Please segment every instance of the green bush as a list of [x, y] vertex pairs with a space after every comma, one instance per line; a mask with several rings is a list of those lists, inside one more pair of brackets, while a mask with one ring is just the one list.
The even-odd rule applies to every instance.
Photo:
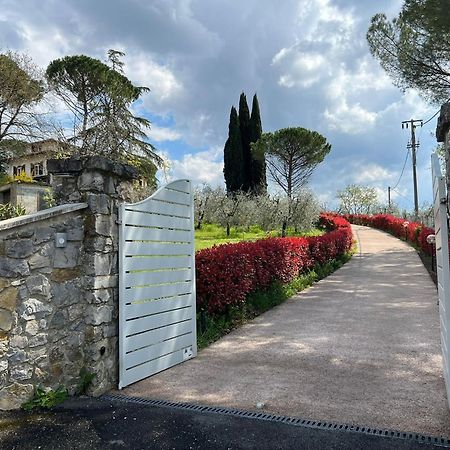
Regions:
[[9, 203], [5, 204], [0, 204], [0, 220], [4, 220], [24, 215], [26, 214], [26, 212], [25, 208], [21, 205], [14, 206]]

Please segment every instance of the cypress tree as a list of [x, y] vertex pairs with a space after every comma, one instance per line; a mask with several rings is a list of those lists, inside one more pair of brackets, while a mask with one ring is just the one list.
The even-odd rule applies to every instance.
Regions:
[[[256, 156], [253, 152], [252, 155], [252, 163], [251, 161], [252, 174], [251, 178], [252, 182], [251, 188], [254, 193], [263, 195], [267, 194], [266, 169], [265, 156], [264, 154]], [[258, 141], [262, 134], [262, 128], [259, 105], [256, 93], [253, 98], [250, 122], [250, 141], [253, 143]]]
[[242, 189], [244, 181], [243, 176], [243, 156], [240, 126], [238, 115], [235, 107], [233, 106], [230, 113], [229, 131], [228, 138], [225, 144], [224, 151], [224, 174], [225, 182], [228, 194], [232, 194]]
[[252, 159], [250, 143], [251, 141], [250, 118], [250, 114], [245, 94], [241, 92], [239, 103], [239, 121], [242, 144], [243, 160], [243, 179], [242, 190], [246, 192], [250, 192], [252, 185]]

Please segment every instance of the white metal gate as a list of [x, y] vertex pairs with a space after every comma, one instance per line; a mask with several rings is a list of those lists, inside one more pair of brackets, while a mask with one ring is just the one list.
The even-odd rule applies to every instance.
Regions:
[[449, 356], [450, 344], [450, 273], [449, 260], [448, 237], [447, 202], [446, 185], [446, 180], [442, 175], [439, 160], [437, 155], [433, 153], [432, 158], [433, 190], [434, 206], [436, 257], [440, 319], [441, 340], [443, 360], [444, 375], [447, 391], [447, 397], [450, 407], [450, 393], [449, 366], [450, 360]]
[[193, 196], [191, 182], [187, 180], [177, 180], [163, 187], [144, 201], [132, 204], [122, 204], [119, 213], [120, 228], [119, 249], [119, 389], [197, 355], [196, 334], [195, 256], [194, 241]]

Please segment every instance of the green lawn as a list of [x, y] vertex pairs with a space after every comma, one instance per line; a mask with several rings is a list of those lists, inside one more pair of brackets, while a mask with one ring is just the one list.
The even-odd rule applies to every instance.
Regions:
[[[215, 224], [204, 224], [201, 230], [195, 230], [195, 247], [196, 251], [199, 250], [217, 245], [228, 243], [234, 243], [242, 241], [252, 241], [271, 236], [279, 236], [281, 231], [275, 230], [270, 232], [266, 232], [262, 230], [256, 225], [248, 227], [232, 227], [230, 231], [230, 236], [227, 237], [225, 228]], [[322, 235], [324, 231], [317, 229], [313, 229], [306, 232], [294, 233], [294, 230], [288, 230], [289, 236], [315, 236]]]

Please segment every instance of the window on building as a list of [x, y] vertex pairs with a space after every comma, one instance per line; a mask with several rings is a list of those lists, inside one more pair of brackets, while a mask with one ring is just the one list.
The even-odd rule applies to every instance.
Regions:
[[26, 165], [22, 165], [18, 166], [13, 166], [13, 175], [16, 176], [21, 174], [26, 173], [25, 166]]
[[42, 162], [38, 162], [40, 163], [31, 164], [31, 176], [34, 177], [44, 176], [45, 174], [44, 163]]

